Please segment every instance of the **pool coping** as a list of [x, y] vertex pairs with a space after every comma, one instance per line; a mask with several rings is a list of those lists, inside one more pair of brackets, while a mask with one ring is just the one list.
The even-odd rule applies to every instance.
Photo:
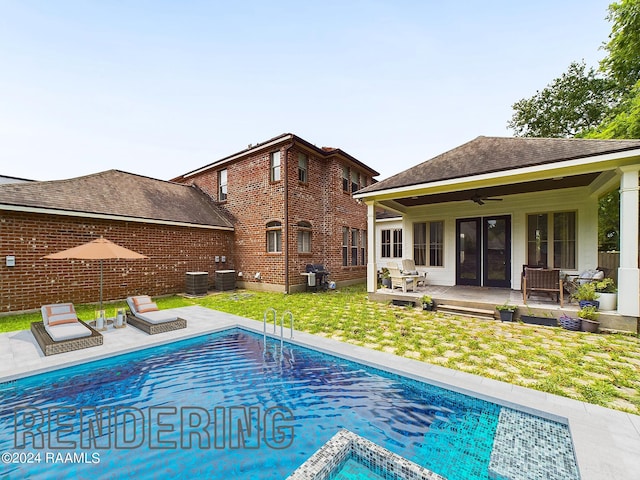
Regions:
[[[289, 331], [285, 331], [285, 341], [429, 383], [563, 423], [568, 425], [573, 439], [577, 462], [582, 480], [626, 480], [634, 477], [640, 468], [640, 416], [610, 409], [447, 368], [298, 331], [293, 331], [293, 338], [289, 338]], [[0, 384], [20, 378], [186, 339], [237, 327], [263, 334], [262, 322], [197, 306], [172, 309], [187, 320], [187, 328], [150, 336], [132, 327], [105, 332], [103, 346], [91, 348], [45, 357], [29, 331], [12, 332], [0, 334], [0, 351], [9, 350], [0, 355]], [[272, 337], [273, 325], [267, 330]]]

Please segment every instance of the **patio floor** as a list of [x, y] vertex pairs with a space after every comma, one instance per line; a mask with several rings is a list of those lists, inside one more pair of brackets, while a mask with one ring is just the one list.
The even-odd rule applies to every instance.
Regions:
[[[392, 289], [383, 287], [378, 289], [374, 294], [369, 293], [369, 298], [376, 301], [405, 300], [419, 302], [420, 297], [427, 295], [431, 296], [437, 305], [446, 304], [493, 311], [496, 305], [501, 305], [507, 303], [517, 306], [519, 314], [549, 314], [557, 318], [564, 313], [575, 317], [579, 307], [576, 301], [570, 302], [569, 294], [565, 294], [563, 307], [548, 295], [531, 295], [525, 306], [521, 291], [506, 288], [465, 286], [458, 285], [451, 286], [427, 285], [416, 287], [416, 291], [409, 291], [405, 293], [399, 288]], [[638, 320], [634, 317], [626, 317], [619, 314], [615, 311], [601, 311], [599, 320], [603, 329], [638, 333]]]
[[[582, 480], [623, 480], [636, 477], [640, 467], [640, 416], [630, 414], [458, 371], [341, 342], [327, 338], [296, 331], [290, 342], [389, 371], [471, 395], [526, 412], [568, 423], [572, 436], [577, 460]], [[0, 383], [8, 382], [21, 377], [83, 363], [210, 333], [232, 327], [240, 327], [262, 334], [261, 322], [197, 306], [172, 309], [177, 315], [187, 320], [187, 328], [150, 336], [130, 326], [122, 329], [110, 329], [104, 332], [104, 345], [46, 357], [42, 353], [30, 331], [0, 333]]]

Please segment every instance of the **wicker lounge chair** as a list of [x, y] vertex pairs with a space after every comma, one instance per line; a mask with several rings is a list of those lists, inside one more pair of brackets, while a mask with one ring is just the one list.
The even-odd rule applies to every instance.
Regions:
[[162, 311], [158, 309], [156, 304], [147, 296], [138, 296], [136, 297], [127, 297], [127, 303], [131, 311], [127, 313], [127, 322], [131, 325], [141, 330], [150, 335], [162, 333], [184, 328], [187, 326], [186, 320], [178, 317], [170, 311]]
[[47, 305], [41, 307], [43, 322], [31, 322], [31, 331], [33, 335], [45, 356], [53, 355], [96, 346], [103, 345], [103, 338], [100, 333], [78, 319], [72, 303]]
[[560, 276], [560, 270], [556, 269], [532, 268], [525, 267], [522, 281], [523, 289], [523, 299], [525, 306], [529, 296], [533, 293], [539, 293], [548, 294], [555, 298], [559, 302], [561, 307], [563, 307], [564, 298], [563, 297], [563, 282]]

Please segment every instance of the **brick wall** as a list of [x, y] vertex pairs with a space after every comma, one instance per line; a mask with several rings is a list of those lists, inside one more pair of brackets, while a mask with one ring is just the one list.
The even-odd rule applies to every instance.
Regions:
[[[215, 269], [233, 268], [233, 232], [206, 229], [26, 213], [0, 211], [0, 312], [18, 311], [37, 308], [44, 304], [60, 302], [86, 303], [99, 301], [100, 262], [80, 260], [44, 260], [43, 256], [82, 244], [102, 236], [120, 245], [148, 256], [146, 260], [105, 260], [103, 264], [104, 276], [103, 300], [120, 299], [137, 294], [161, 295], [185, 291], [185, 271], [208, 271], [211, 285]], [[7, 267], [5, 260], [6, 255], [16, 256], [16, 267]], [[228, 260], [226, 264], [214, 264], [215, 255], [225, 255]]]
[[[266, 224], [271, 221], [282, 222], [283, 250], [288, 239], [289, 253], [289, 284], [294, 288], [303, 288], [306, 278], [300, 275], [307, 263], [323, 263], [331, 273], [330, 279], [336, 281], [364, 281], [366, 277], [366, 265], [342, 267], [342, 226], [367, 231], [367, 209], [342, 190], [342, 167], [346, 160], [337, 155], [328, 157], [317, 153], [301, 145], [288, 143], [250, 154], [220, 167], [227, 169], [228, 198], [219, 205], [228, 211], [233, 220], [235, 229], [234, 266], [242, 273], [245, 284], [248, 288], [262, 288], [267, 285], [284, 291], [285, 279], [285, 253], [271, 254], [266, 252]], [[218, 198], [218, 169], [210, 169], [187, 179], [187, 183], [195, 183], [214, 198]], [[311, 253], [298, 253], [298, 222], [309, 222], [312, 227]], [[282, 181], [270, 183], [270, 153], [275, 151], [282, 152]], [[305, 153], [308, 157], [308, 183], [300, 183], [298, 177], [298, 153]], [[286, 163], [288, 179], [288, 221], [285, 227], [285, 194], [284, 167]], [[257, 272], [261, 273], [261, 280], [254, 279]]]

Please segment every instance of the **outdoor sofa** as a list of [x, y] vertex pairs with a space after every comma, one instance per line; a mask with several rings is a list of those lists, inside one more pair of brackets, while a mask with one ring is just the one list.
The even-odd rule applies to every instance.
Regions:
[[41, 310], [43, 321], [31, 323], [31, 331], [33, 335], [45, 356], [63, 353], [86, 348], [103, 345], [103, 338], [100, 333], [85, 323], [78, 319], [73, 303], [42, 305]]
[[143, 296], [128, 297], [127, 302], [130, 311], [127, 314], [127, 323], [151, 335], [186, 328], [187, 324], [185, 319], [180, 318], [169, 310], [159, 310], [156, 303], [147, 295]]

